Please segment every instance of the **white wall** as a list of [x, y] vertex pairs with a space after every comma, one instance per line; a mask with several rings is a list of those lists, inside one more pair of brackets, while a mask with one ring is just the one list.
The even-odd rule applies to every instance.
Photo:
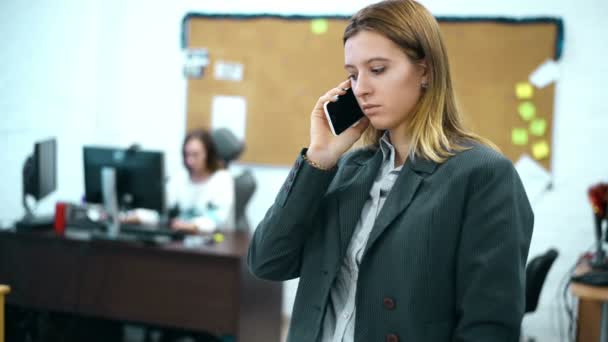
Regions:
[[[50, 210], [56, 199], [78, 200], [83, 192], [81, 146], [90, 143], [121, 145], [139, 142], [143, 147], [166, 150], [169, 175], [181, 172], [179, 149], [185, 126], [185, 81], [181, 75], [180, 26], [182, 17], [189, 11], [232, 13], [332, 14], [350, 14], [371, 1], [244, 1], [187, 1], [101, 0], [56, 2], [40, 0], [33, 4], [16, 0], [0, 1], [0, 39], [3, 43], [0, 56], [0, 180], [0, 223], [18, 218], [22, 213], [20, 202], [20, 170], [24, 156], [30, 152], [34, 140], [53, 135], [59, 138], [59, 190], [42, 204], [42, 210]], [[540, 254], [550, 246], [558, 247], [561, 254], [550, 274], [538, 311], [524, 321], [527, 331], [545, 341], [556, 341], [558, 336], [556, 319], [558, 284], [568, 268], [592, 241], [591, 211], [586, 199], [587, 186], [608, 178], [608, 162], [604, 132], [608, 129], [608, 103], [602, 99], [607, 93], [608, 64], [604, 62], [608, 46], [602, 39], [608, 29], [604, 16], [608, 11], [608, 3], [602, 0], [565, 1], [425, 0], [425, 4], [437, 15], [561, 16], [565, 22], [565, 43], [556, 95], [553, 158], [554, 189], [534, 204], [536, 221], [530, 255]], [[273, 199], [289, 169], [252, 166], [260, 184], [248, 211], [251, 221], [257, 223]], [[286, 287], [284, 313], [291, 311], [296, 282], [288, 282]]]
[[0, 162], [2, 166], [0, 188], [0, 220], [5, 222], [21, 215], [21, 167], [25, 156], [32, 151], [32, 141], [54, 135], [58, 137], [59, 151], [58, 161], [60, 169], [58, 181], [62, 187], [43, 204], [41, 211], [50, 211], [57, 198], [80, 198], [82, 176], [80, 157], [81, 146], [94, 132], [93, 122], [96, 116], [97, 98], [97, 15], [95, 2], [83, 3], [76, 1], [66, 1], [58, 5], [48, 1], [31, 2], [3, 1], [0, 5], [0, 41], [4, 42], [0, 54]]

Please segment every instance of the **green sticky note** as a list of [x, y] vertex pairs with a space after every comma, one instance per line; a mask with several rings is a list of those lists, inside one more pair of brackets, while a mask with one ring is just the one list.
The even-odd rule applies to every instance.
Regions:
[[313, 34], [317, 34], [318, 35], [326, 33], [328, 29], [328, 21], [325, 19], [315, 19], [311, 21], [311, 30]]
[[534, 158], [538, 160], [544, 159], [548, 157], [550, 151], [548, 143], [544, 140], [543, 140], [533, 144], [532, 149], [532, 153]]
[[512, 143], [519, 146], [526, 145], [528, 142], [528, 133], [526, 129], [522, 128], [513, 128], [512, 131]]
[[526, 101], [521, 103], [518, 107], [518, 111], [520, 116], [523, 120], [528, 121], [535, 117], [536, 113], [536, 109], [535, 104], [529, 101]]
[[547, 127], [546, 120], [543, 118], [537, 118], [530, 122], [529, 129], [529, 130], [532, 135], [540, 137], [544, 135], [546, 130], [546, 125]]
[[520, 82], [516, 84], [515, 89], [516, 95], [518, 99], [531, 99], [533, 95], [534, 92], [533, 87], [529, 82]]

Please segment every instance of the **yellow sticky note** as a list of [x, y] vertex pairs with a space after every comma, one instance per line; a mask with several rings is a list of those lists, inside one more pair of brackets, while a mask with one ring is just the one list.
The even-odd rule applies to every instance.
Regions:
[[317, 34], [318, 35], [326, 33], [328, 29], [328, 21], [325, 19], [315, 19], [311, 21], [311, 30], [313, 34]]
[[534, 118], [536, 114], [536, 109], [535, 104], [529, 101], [526, 101], [521, 103], [518, 107], [518, 111], [520, 116], [523, 120], [528, 121]]
[[532, 154], [535, 159], [539, 160], [547, 158], [549, 154], [550, 149], [548, 143], [544, 140], [543, 140], [533, 144], [532, 149]]
[[529, 129], [530, 133], [535, 136], [543, 136], [545, 133], [547, 124], [545, 119], [543, 118], [537, 118], [530, 122]]
[[526, 145], [528, 142], [528, 133], [526, 129], [522, 128], [513, 128], [512, 131], [512, 143], [515, 145]]
[[533, 95], [534, 92], [533, 87], [529, 82], [519, 82], [521, 83], [517, 83], [515, 89], [516, 95], [518, 99], [531, 99]]

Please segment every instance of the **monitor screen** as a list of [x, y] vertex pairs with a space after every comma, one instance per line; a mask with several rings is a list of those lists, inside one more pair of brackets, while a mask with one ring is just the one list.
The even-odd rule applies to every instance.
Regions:
[[40, 200], [52, 192], [56, 189], [57, 178], [56, 173], [57, 173], [56, 156], [57, 152], [56, 147], [56, 141], [54, 138], [35, 143], [33, 155], [29, 157], [26, 161], [23, 172], [23, 180], [24, 194], [32, 195], [36, 200]]
[[90, 203], [103, 203], [102, 191], [101, 170], [105, 167], [112, 167], [116, 172], [116, 179], [118, 203], [121, 210], [125, 210], [137, 208], [145, 208], [155, 210], [163, 214], [165, 210], [165, 193], [164, 156], [162, 152], [100, 147], [84, 147], [85, 200]]

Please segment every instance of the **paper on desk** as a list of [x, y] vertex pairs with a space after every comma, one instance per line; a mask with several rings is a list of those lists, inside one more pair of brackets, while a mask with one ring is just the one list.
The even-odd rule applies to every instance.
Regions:
[[520, 177], [529, 200], [532, 203], [538, 200], [546, 190], [550, 188], [552, 180], [550, 174], [537, 162], [528, 155], [524, 153], [515, 164], [515, 167]]
[[533, 84], [536, 88], [543, 88], [553, 82], [557, 81], [559, 78], [559, 66], [553, 59], [549, 59], [544, 62], [536, 69], [530, 74], [529, 78], [529, 82]]
[[214, 66], [214, 75], [215, 79], [219, 80], [236, 81], [243, 81], [243, 68], [244, 70], [243, 64], [239, 63], [222, 61], [217, 61]]
[[231, 130], [235, 135], [235, 136], [243, 141], [245, 140], [246, 120], [246, 101], [244, 97], [240, 96], [214, 96], [212, 100], [211, 117], [211, 129], [226, 128]]

